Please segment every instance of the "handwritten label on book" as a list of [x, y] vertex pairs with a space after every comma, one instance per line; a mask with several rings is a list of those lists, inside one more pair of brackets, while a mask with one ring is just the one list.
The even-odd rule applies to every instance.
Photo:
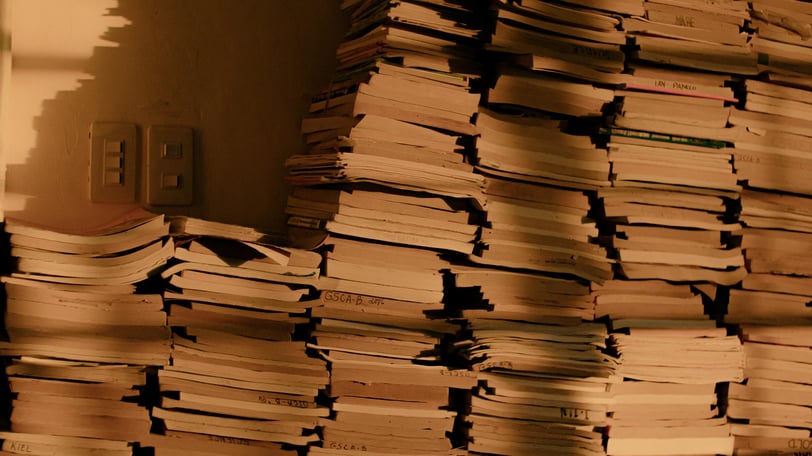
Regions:
[[486, 369], [497, 368], [509, 369], [513, 369], [513, 365], [511, 361], [483, 361], [485, 362], [478, 363], [472, 366], [475, 370], [481, 371]]
[[322, 444], [331, 449], [347, 451], [367, 451], [367, 447], [363, 444], [344, 442], [326, 441]]
[[787, 442], [787, 447], [792, 450], [806, 450], [802, 452], [796, 452], [795, 455], [810, 455], [810, 450], [812, 450], [812, 439], [789, 439]]
[[309, 408], [310, 404], [308, 401], [269, 397], [262, 395], [257, 396], [258, 402], [265, 404], [282, 406], [300, 408]]
[[378, 307], [384, 305], [384, 299], [377, 297], [366, 296], [348, 293], [333, 291], [325, 291], [322, 298], [326, 301], [338, 302], [346, 304], [353, 304], [357, 306], [361, 306]]
[[477, 376], [476, 372], [464, 370], [443, 370], [439, 372], [444, 376], [461, 377], [472, 378], [476, 378]]
[[239, 438], [224, 436], [209, 435], [208, 437], [209, 441], [234, 445], [251, 446], [251, 440]]
[[588, 410], [567, 408], [562, 407], [560, 410], [560, 414], [561, 418], [565, 419], [569, 419], [589, 421], [590, 419], [590, 411]]
[[28, 443], [21, 442], [17, 442], [10, 440], [5, 440], [3, 447], [4, 452], [6, 450], [15, 453], [25, 453], [23, 454], [33, 453], [33, 452]]

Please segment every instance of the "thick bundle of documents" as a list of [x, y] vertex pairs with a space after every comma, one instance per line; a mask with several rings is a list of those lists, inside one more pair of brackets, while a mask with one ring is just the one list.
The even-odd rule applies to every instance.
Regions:
[[743, 279], [741, 285], [731, 290], [725, 321], [732, 323], [798, 324], [812, 320], [808, 305], [811, 296], [812, 270], [808, 263], [808, 253], [812, 247], [810, 223], [812, 214], [809, 198], [796, 195], [747, 190], [742, 194], [740, 219], [746, 227], [741, 232], [741, 245], [746, 260], [748, 273]]
[[615, 360], [602, 352], [607, 334], [604, 323], [583, 323], [593, 318], [594, 307], [589, 294], [589, 286], [584, 282], [540, 275], [454, 265], [452, 269], [455, 287], [449, 299], [468, 323], [468, 339], [456, 344], [478, 375], [479, 384], [471, 400], [470, 412], [466, 415], [468, 447], [472, 453], [510, 455], [555, 454], [604, 455], [600, 427], [605, 426], [609, 397], [606, 384], [618, 380], [614, 375]]
[[345, 2], [342, 8], [350, 14], [351, 26], [337, 52], [338, 68], [330, 86], [314, 98], [310, 109], [311, 115], [303, 120], [302, 129], [309, 147], [307, 154], [290, 157], [287, 162], [290, 181], [296, 184], [311, 184], [343, 182], [373, 182], [392, 187], [460, 197], [477, 197], [479, 182], [463, 162], [458, 138], [477, 134], [473, 121], [480, 95], [471, 92], [470, 83], [480, 72], [474, 58], [475, 37], [479, 32], [470, 8], [450, 1], [427, 2], [411, 1], [392, 2], [385, 0], [370, 2]]
[[613, 399], [610, 411], [607, 451], [608, 455], [630, 455], [643, 454], [678, 455], [733, 454], [733, 441], [729, 425], [720, 410], [715, 391], [716, 383], [738, 381], [743, 377], [744, 365], [741, 346], [737, 336], [727, 336], [725, 328], [716, 328], [715, 321], [692, 319], [687, 320], [667, 319], [646, 319], [644, 310], [639, 318], [611, 321], [614, 328], [609, 345], [618, 356], [618, 373], [625, 381], [609, 386]]
[[449, 398], [452, 390], [472, 388], [476, 382], [476, 373], [463, 369], [452, 369], [439, 365], [415, 364], [413, 360], [394, 357], [358, 354], [348, 351], [331, 349], [325, 356], [330, 361], [331, 383], [329, 392], [333, 412], [330, 419], [322, 420], [323, 448], [311, 448], [310, 454], [330, 454], [329, 449], [338, 449], [402, 455], [444, 455], [457, 454], [448, 435], [453, 431], [457, 412], [449, 407]]
[[476, 374], [467, 370], [450, 370], [442, 365], [445, 339], [459, 331], [459, 326], [447, 322], [443, 317], [443, 270], [448, 266], [434, 251], [407, 247], [356, 241], [331, 237], [325, 243], [324, 273], [320, 283], [321, 305], [311, 310], [316, 322], [310, 346], [321, 351], [330, 362], [331, 381], [329, 392], [333, 413], [330, 420], [323, 420], [323, 450], [310, 450], [315, 455], [332, 448], [403, 454], [448, 454], [453, 446], [446, 433], [452, 431], [456, 413], [450, 406], [450, 388], [470, 389], [476, 382]]
[[319, 418], [329, 414], [329, 409], [316, 403], [316, 395], [330, 383], [325, 361], [307, 356], [305, 340], [296, 340], [297, 327], [308, 324], [307, 312], [316, 300], [313, 291], [318, 282], [321, 257], [317, 253], [258, 242], [266, 238], [241, 227], [209, 223], [195, 219], [177, 219], [173, 227], [177, 246], [173, 263], [161, 273], [167, 281], [168, 322], [173, 329], [172, 364], [157, 372], [161, 403], [151, 411], [162, 432], [144, 443], [158, 454], [198, 454], [202, 438], [222, 443], [204, 450], [208, 454], [234, 454], [235, 445], [247, 446], [265, 454], [289, 454], [320, 439], [315, 432]]
[[730, 233], [741, 227], [728, 217], [725, 197], [731, 194], [685, 192], [675, 189], [611, 187], [599, 190], [598, 195], [602, 204], [602, 211], [606, 221], [610, 223], [613, 235], [604, 238], [611, 251], [617, 256], [619, 272], [628, 279], [656, 279], [680, 282], [691, 281], [731, 285], [740, 281], [746, 273], [741, 249], [729, 243]]
[[594, 301], [594, 319], [608, 318], [614, 320], [654, 319], [707, 320], [707, 312], [703, 303], [702, 296], [694, 292], [689, 285], [677, 285], [661, 280], [611, 280], [602, 285], [592, 284], [592, 294]]
[[468, 431], [469, 450], [476, 453], [508, 455], [569, 454], [604, 455], [599, 428], [606, 425], [609, 396], [606, 390], [607, 384], [614, 381], [615, 360], [601, 351], [606, 339], [606, 326], [600, 323], [582, 323], [555, 325], [485, 318], [470, 320], [471, 340], [464, 353], [475, 371], [479, 371], [479, 383], [471, 400], [470, 413], [464, 418], [470, 427]]
[[572, 275], [585, 279], [601, 282], [612, 276], [611, 264], [605, 249], [597, 244], [598, 231], [594, 221], [588, 217], [589, 205], [588, 198], [582, 192], [554, 187], [511, 181], [489, 176], [486, 187], [488, 201], [484, 223], [476, 251], [468, 258], [475, 263]]
[[812, 374], [812, 357], [809, 352], [812, 347], [812, 326], [792, 324], [787, 326], [742, 325], [741, 330], [746, 366], [744, 383], [729, 385], [727, 414], [731, 419], [737, 455], [777, 454], [808, 451], [807, 445], [812, 431], [812, 417], [809, 412], [812, 405], [812, 388], [808, 380]]
[[450, 300], [459, 303], [459, 316], [469, 321], [482, 319], [522, 321], [535, 323], [576, 324], [583, 320], [592, 320], [595, 306], [589, 294], [589, 286], [583, 282], [528, 273], [454, 265], [451, 270], [454, 277], [454, 286], [447, 294]]
[[632, 59], [655, 63], [686, 67], [715, 72], [754, 75], [758, 73], [757, 54], [751, 50], [750, 41], [751, 37], [743, 28], [750, 17], [747, 1], [735, 1], [712, 3], [696, 0], [645, 0], [645, 17], [631, 17], [622, 19], [622, 28], [634, 41], [635, 49], [632, 53]]
[[758, 55], [759, 71], [766, 74], [769, 79], [799, 86], [811, 87], [809, 76], [812, 71], [809, 60], [812, 56], [812, 47], [809, 42], [812, 30], [812, 7], [806, 2], [794, 0], [769, 1], [757, 0], [750, 2], [751, 8], [750, 12], [752, 19], [751, 28], [755, 30], [756, 39], [753, 44], [753, 51]]
[[68, 233], [9, 220], [6, 224], [14, 262], [10, 276], [3, 277], [6, 297], [5, 331], [7, 339], [0, 343], [0, 355], [12, 357], [6, 369], [12, 392], [11, 432], [3, 450], [29, 446], [40, 451], [61, 446], [106, 454], [131, 454], [131, 445], [147, 437], [151, 424], [146, 402], [147, 367], [168, 365], [170, 350], [170, 335], [162, 296], [157, 293], [135, 292], [140, 288], [150, 290], [150, 279], [158, 273], [172, 255], [173, 243], [168, 237], [169, 227], [163, 217], [137, 211], [112, 224], [93, 231]]
[[315, 230], [359, 238], [471, 254], [477, 226], [469, 225], [466, 211], [473, 211], [483, 206], [483, 176], [475, 174], [466, 156], [466, 146], [479, 131], [473, 122], [481, 96], [472, 89], [482, 70], [475, 56], [483, 16], [473, 15], [482, 4], [471, 5], [449, 0], [427, 2], [378, 0], [369, 2], [347, 1], [341, 7], [350, 17], [351, 26], [337, 50], [337, 71], [330, 85], [312, 99], [309, 115], [301, 121], [307, 152], [286, 159], [287, 180], [296, 186], [290, 197], [286, 211], [292, 237], [305, 237]]
[[473, 252], [478, 225], [468, 223], [471, 216], [461, 200], [451, 198], [435, 197], [407, 192], [381, 191], [381, 187], [331, 188], [296, 187], [289, 196], [286, 209], [289, 226], [322, 229], [332, 233], [372, 240], [466, 253]]
[[749, 187], [808, 195], [812, 194], [810, 180], [808, 151], [812, 143], [812, 130], [808, 121], [812, 108], [812, 91], [749, 79], [742, 84], [745, 92], [743, 110], [731, 110], [730, 122], [747, 131], [735, 137], [734, 166], [738, 179], [745, 182]]
[[11, 254], [14, 260], [12, 276], [48, 282], [81, 285], [123, 285], [134, 284], [154, 276], [172, 255], [174, 245], [168, 236], [168, 225], [162, 216], [138, 212], [131, 215], [119, 223], [90, 232], [66, 233], [51, 229], [33, 226], [13, 220], [6, 220], [5, 231], [10, 234]]
[[2, 450], [11, 452], [28, 447], [31, 454], [48, 454], [47, 449], [65, 451], [69, 448], [79, 448], [86, 453], [117, 455], [132, 455], [133, 443], [148, 440], [151, 424], [149, 412], [144, 406], [147, 377], [143, 366], [86, 362], [23, 356], [12, 360], [5, 368], [12, 394], [11, 432], [4, 434]]
[[586, 2], [559, 3], [537, 0], [517, 2], [501, 0], [496, 11], [497, 18], [489, 48], [495, 51], [532, 55], [571, 64], [582, 65], [595, 70], [611, 73], [622, 72], [625, 56], [620, 47], [627, 42], [624, 33], [618, 29], [621, 14], [640, 13], [639, 2], [636, 8], [631, 2], [615, 2], [610, 6], [608, 1], [601, 5], [590, 5]]
[[588, 190], [608, 185], [609, 165], [605, 149], [597, 149], [589, 136], [566, 133], [567, 122], [547, 116], [527, 116], [493, 111], [481, 107], [476, 123], [482, 132], [477, 140], [477, 166], [485, 173], [512, 179]]

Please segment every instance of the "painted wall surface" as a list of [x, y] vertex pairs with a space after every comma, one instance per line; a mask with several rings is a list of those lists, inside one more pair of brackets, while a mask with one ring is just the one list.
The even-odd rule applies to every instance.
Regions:
[[[5, 216], [72, 230], [104, 224], [146, 201], [143, 171], [139, 174], [138, 204], [91, 204], [88, 187], [89, 130], [93, 121], [116, 121], [136, 123], [143, 147], [149, 125], [181, 125], [195, 128], [195, 203], [188, 207], [152, 207], [152, 211], [179, 214], [284, 232], [284, 206], [289, 187], [283, 183], [283, 159], [303, 148], [298, 129], [311, 95], [330, 80], [334, 66], [334, 50], [347, 23], [333, 0], [11, 0], [12, 55], [11, 90], [7, 103], [9, 118], [1, 132], [7, 166]], [[139, 161], [144, 163], [143, 149]]]

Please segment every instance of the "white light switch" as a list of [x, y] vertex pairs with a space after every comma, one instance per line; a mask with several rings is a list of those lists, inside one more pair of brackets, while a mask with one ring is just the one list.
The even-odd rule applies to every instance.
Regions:
[[147, 175], [147, 192], [148, 204], [153, 206], [168, 205], [188, 205], [192, 204], [194, 193], [194, 186], [193, 174], [194, 170], [193, 153], [193, 129], [186, 127], [158, 126], [150, 126], [148, 130]]
[[90, 199], [94, 202], [117, 203], [131, 203], [136, 201], [136, 180], [138, 159], [137, 133], [136, 124], [115, 122], [94, 122], [91, 127], [90, 176]]

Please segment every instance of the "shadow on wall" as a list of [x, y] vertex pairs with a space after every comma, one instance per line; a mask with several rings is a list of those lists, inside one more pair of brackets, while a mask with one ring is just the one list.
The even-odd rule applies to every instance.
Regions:
[[[144, 145], [149, 125], [182, 125], [195, 129], [195, 198], [192, 206], [150, 207], [152, 211], [187, 215], [283, 232], [287, 186], [283, 182], [283, 159], [303, 149], [299, 126], [312, 94], [329, 81], [334, 68], [335, 49], [347, 23], [338, 8], [338, 1], [308, 0], [277, 2], [254, 0], [12, 0], [13, 66], [8, 122], [4, 125], [4, 150], [8, 161], [6, 216], [68, 230], [81, 230], [106, 223], [146, 203]], [[89, 202], [89, 130], [94, 120], [136, 123], [140, 147], [137, 202], [130, 204], [102, 204]]]

